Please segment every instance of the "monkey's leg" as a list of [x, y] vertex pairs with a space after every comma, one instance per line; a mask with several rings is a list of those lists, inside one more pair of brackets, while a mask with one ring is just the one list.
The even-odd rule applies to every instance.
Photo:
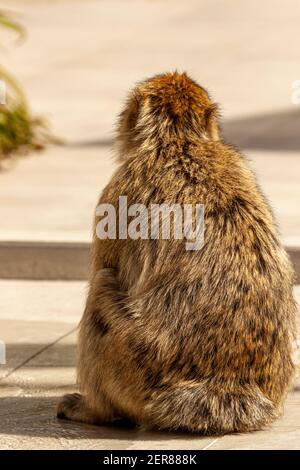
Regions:
[[[180, 429], [192, 432], [208, 434], [221, 434], [235, 432], [245, 432], [261, 429], [272, 422], [278, 415], [278, 407], [259, 389], [255, 383], [242, 385], [238, 383], [233, 384], [222, 378], [190, 381], [184, 381], [179, 378], [171, 383], [162, 377], [160, 387], [148, 391], [150, 395], [140, 412], [143, 423], [154, 428], [173, 430]], [[130, 302], [130, 298], [121, 292], [116, 275], [113, 270], [106, 269], [99, 271], [95, 286], [97, 292], [94, 315], [99, 315], [99, 324], [107, 328], [115, 329], [116, 338], [124, 336], [123, 332], [126, 331], [126, 338], [138, 338], [139, 348], [146, 352], [151, 351], [152, 345], [143, 334], [144, 329], [141, 328], [140, 317], [135, 315], [133, 304]], [[147, 363], [145, 363], [145, 372], [147, 369]]]
[[164, 430], [181, 430], [210, 435], [261, 430], [278, 417], [278, 409], [259, 389], [256, 385], [234, 385], [211, 380], [187, 381], [167, 386], [161, 391], [155, 391], [146, 406], [147, 416], [146, 424], [153, 428]]
[[114, 338], [110, 335], [116, 327], [114, 309], [117, 307], [113, 304], [124, 294], [118, 292], [118, 281], [113, 269], [104, 269], [97, 272], [92, 279], [86, 306], [80, 325], [78, 352], [77, 377], [81, 394], [64, 395], [58, 405], [57, 410], [57, 417], [94, 424], [110, 423], [128, 418], [114, 406], [113, 398], [107, 390], [107, 385], [110, 381], [112, 369], [111, 358], [114, 354]]
[[105, 398], [101, 396], [101, 400], [97, 405], [97, 410], [90, 408], [87, 404], [84, 396], [78, 393], [74, 393], [72, 394], [68, 394], [63, 396], [58, 404], [57, 409], [57, 417], [61, 419], [65, 419], [93, 424], [102, 424], [112, 422], [115, 418], [114, 410]]
[[[130, 303], [130, 299], [126, 292], [122, 292], [118, 280], [118, 273], [113, 269], [105, 268], [95, 273], [91, 281], [86, 307], [80, 324], [77, 374], [79, 386], [89, 408], [98, 409], [99, 392], [105, 396], [115, 411], [116, 419], [126, 419], [132, 422], [139, 423], [143, 414], [144, 402], [144, 397], [149, 390], [143, 391], [143, 371], [136, 366], [135, 349], [130, 342], [139, 343], [138, 334], [142, 336], [140, 342], [144, 342], [144, 329], [140, 327], [140, 320], [136, 318], [134, 308]], [[145, 337], [145, 348], [148, 348], [148, 343]], [[132, 371], [128, 370], [132, 363]], [[140, 390], [135, 394], [136, 389]]]

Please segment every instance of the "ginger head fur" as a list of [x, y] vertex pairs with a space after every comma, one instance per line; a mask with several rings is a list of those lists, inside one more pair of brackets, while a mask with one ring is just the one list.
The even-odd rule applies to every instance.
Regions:
[[200, 138], [214, 141], [219, 140], [218, 117], [218, 109], [216, 104], [211, 101], [206, 90], [193, 81], [184, 73], [175, 72], [156, 76], [141, 83], [132, 91], [128, 98], [125, 108], [120, 116], [117, 139], [119, 143], [119, 158], [126, 157], [133, 150], [139, 148], [147, 152], [169, 145], [175, 141], [177, 145], [184, 144], [185, 140], [195, 141]]

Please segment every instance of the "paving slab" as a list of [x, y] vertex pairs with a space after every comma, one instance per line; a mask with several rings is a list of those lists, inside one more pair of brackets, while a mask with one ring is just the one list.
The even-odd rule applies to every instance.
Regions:
[[68, 324], [70, 328], [79, 321], [84, 307], [87, 290], [87, 282], [81, 281], [74, 281], [70, 282], [62, 281], [47, 281], [15, 280], [8, 280], [0, 279], [0, 319], [3, 320], [30, 322], [62, 322]]
[[[49, 117], [54, 133], [65, 140], [65, 146], [50, 146], [45, 152], [14, 161], [0, 172], [0, 241], [88, 242], [91, 238], [93, 212], [98, 195], [114, 171], [112, 143], [115, 120], [128, 89], [137, 81], [155, 73], [176, 69], [185, 70], [206, 87], [221, 105], [225, 138], [241, 147], [249, 156], [258, 178], [278, 217], [281, 232], [286, 244], [299, 246], [300, 220], [298, 175], [300, 170], [300, 107], [291, 103], [293, 82], [299, 79], [299, 23], [300, 5], [298, 0], [288, 0], [283, 4], [280, 0], [243, 2], [212, 0], [182, 2], [178, 0], [169, 1], [79, 0], [4, 0], [1, 7], [15, 12], [28, 30], [28, 37], [25, 43], [1, 55], [2, 63], [17, 76], [25, 88], [33, 110]], [[283, 418], [269, 429], [258, 433], [222, 437], [217, 439], [178, 434], [142, 432], [138, 430], [114, 427], [97, 427], [59, 421], [54, 416], [55, 403], [63, 392], [75, 390], [76, 326], [82, 313], [85, 295], [85, 283], [77, 282], [0, 280], [0, 337], [7, 345], [7, 365], [0, 365], [0, 449], [7, 449], [228, 449], [300, 449], [299, 383], [288, 397]], [[300, 290], [298, 285], [295, 290], [299, 300]]]
[[[0, 233], [0, 241], [7, 241], [90, 242], [92, 237], [93, 214], [101, 191], [108, 182], [115, 169], [112, 150], [108, 148], [97, 147], [91, 148], [60, 147], [49, 148], [44, 154], [32, 155], [15, 163], [14, 168], [0, 173], [0, 218], [1, 222]], [[275, 156], [270, 152], [253, 151], [247, 152], [250, 164], [257, 173], [258, 179], [278, 218], [280, 230], [284, 241], [289, 244], [300, 245], [300, 229], [299, 188], [300, 158], [288, 152], [282, 152]]]
[[298, 384], [289, 396], [286, 402], [283, 417], [269, 429], [251, 434], [225, 436], [215, 441], [210, 448], [210, 450], [280, 450], [280, 449], [299, 450], [300, 448], [300, 389]]
[[[226, 436], [219, 438], [196, 436], [180, 433], [147, 432], [131, 427], [109, 426], [90, 426], [62, 421], [55, 418], [55, 407], [60, 395], [77, 391], [75, 374], [77, 332], [75, 328], [82, 314], [82, 304], [84, 300], [84, 282], [6, 281], [0, 280], [0, 298], [4, 299], [0, 313], [1, 325], [16, 323], [20, 328], [12, 328], [12, 355], [8, 349], [8, 367], [1, 365], [0, 370], [5, 372], [0, 379], [0, 449], [103, 449], [108, 450], [121, 449], [158, 449], [162, 450], [183, 449], [300, 449], [300, 380], [296, 383], [286, 402], [283, 417], [271, 427], [263, 431], [249, 434]], [[32, 298], [30, 311], [21, 308], [21, 304], [27, 305], [24, 298], [28, 295]], [[300, 301], [300, 286], [295, 286], [295, 297]], [[8, 328], [0, 330], [9, 339]], [[16, 313], [16, 320], [12, 319], [14, 309]], [[19, 293], [20, 302], [16, 296], [15, 292]], [[47, 313], [53, 311], [53, 318]], [[56, 306], [58, 302], [60, 306], [60, 311]]]
[[[31, 281], [12, 281], [0, 280], [0, 338], [6, 348], [6, 364], [0, 366], [0, 378], [8, 375], [42, 351], [72, 331], [77, 325], [82, 314], [85, 298], [85, 282], [54, 282], [40, 281], [35, 283]], [[67, 345], [62, 351], [62, 356], [69, 354]]]
[[18, 396], [1, 398], [0, 405], [1, 420], [0, 425], [0, 449], [79, 449], [92, 450], [159, 449], [202, 449], [212, 443], [214, 439], [195, 436], [189, 436], [177, 433], [142, 432], [134, 428], [124, 428], [113, 426], [91, 426], [78, 423], [72, 423], [55, 419], [54, 411], [58, 396]]
[[70, 332], [71, 328], [70, 323], [59, 322], [44, 322], [4, 320], [0, 320], [1, 341], [5, 344], [6, 350], [6, 364], [0, 365], [0, 378], [5, 377], [13, 371], [21, 366], [49, 345], [57, 341], [66, 334]]
[[[300, 169], [300, 105], [292, 105], [292, 84], [299, 79], [298, 22], [300, 3], [296, 0], [286, 0], [284, 6], [280, 0], [243, 2], [212, 0], [182, 2], [173, 0], [171, 9], [168, 1], [112, 0], [96, 1], [60, 0], [56, 1], [20, 0], [4, 0], [2, 7], [13, 11], [28, 30], [27, 40], [17, 47], [10, 47], [1, 58], [5, 66], [15, 73], [24, 86], [33, 109], [49, 117], [54, 132], [66, 141], [67, 146], [49, 148], [44, 153], [17, 161], [12, 169], [0, 173], [0, 240], [90, 241], [93, 213], [98, 195], [114, 170], [111, 147], [116, 118], [128, 90], [135, 82], [155, 73], [177, 69], [186, 70], [203, 85], [208, 87], [216, 101], [221, 103], [225, 137], [243, 149], [251, 158], [259, 179], [277, 214], [283, 238], [299, 242], [300, 230], [299, 185], [297, 181]], [[6, 44], [13, 46], [12, 37], [8, 35]]]
[[42, 154], [35, 154], [14, 162], [12, 167], [0, 173], [0, 216], [1, 220], [0, 239], [7, 241], [11, 240], [48, 241], [90, 241], [92, 234], [93, 215], [99, 194], [109, 179], [113, 171], [112, 161], [109, 150], [94, 148], [80, 149], [59, 146], [50, 148]]
[[76, 373], [75, 368], [76, 364], [77, 342], [77, 330], [73, 330], [66, 334], [59, 340], [43, 347], [38, 354], [32, 355], [26, 363], [9, 372], [4, 378], [1, 383], [4, 389], [14, 389], [21, 390], [25, 394], [56, 394], [57, 390], [61, 393], [68, 393], [74, 391], [76, 387]]

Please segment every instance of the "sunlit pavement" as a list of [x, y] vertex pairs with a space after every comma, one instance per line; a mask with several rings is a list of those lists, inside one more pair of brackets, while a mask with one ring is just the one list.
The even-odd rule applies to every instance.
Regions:
[[[168, 0], [59, 1], [9, 0], [2, 7], [17, 12], [29, 31], [24, 45], [12, 47], [3, 55], [3, 62], [19, 79], [26, 89], [33, 110], [48, 117], [55, 134], [65, 139], [65, 146], [50, 147], [43, 153], [18, 160], [0, 173], [0, 241], [22, 240], [33, 241], [90, 241], [93, 212], [97, 196], [114, 171], [111, 147], [115, 120], [128, 89], [137, 81], [155, 73], [174, 69], [185, 70], [209, 90], [221, 107], [225, 137], [241, 147], [250, 158], [259, 180], [270, 200], [278, 217], [281, 233], [286, 244], [299, 245], [300, 223], [299, 195], [300, 105], [291, 105], [292, 83], [299, 78], [298, 23], [300, 5], [297, 0], [279, 1], [225, 2], [214, 0], [185, 2], [172, 0], [172, 9]], [[76, 326], [82, 313], [87, 285], [82, 281], [50, 281], [0, 280], [0, 338], [6, 345], [7, 364], [0, 366], [0, 449], [54, 448], [113, 449], [300, 449], [300, 384], [289, 394], [283, 417], [268, 430], [247, 435], [226, 436], [218, 439], [180, 434], [150, 433], [128, 428], [86, 426], [56, 420], [54, 410], [57, 397], [75, 388]]]
[[[0, 365], [0, 449], [14, 449], [46, 448], [61, 449], [67, 448], [94, 449], [201, 449], [208, 447], [212, 449], [266, 449], [299, 448], [300, 436], [300, 382], [288, 396], [283, 417], [268, 430], [250, 434], [226, 436], [218, 439], [180, 434], [168, 434], [157, 432], [144, 432], [134, 428], [103, 427], [89, 426], [56, 420], [55, 415], [55, 405], [60, 395], [75, 390], [76, 334], [75, 329], [82, 313], [86, 282], [0, 280], [0, 323], [1, 339], [6, 343], [7, 365]], [[300, 299], [300, 287], [294, 289]]]

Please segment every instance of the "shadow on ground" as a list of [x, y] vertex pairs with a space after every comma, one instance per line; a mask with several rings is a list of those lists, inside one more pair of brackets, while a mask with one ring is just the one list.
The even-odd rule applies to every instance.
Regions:
[[[300, 151], [300, 109], [274, 112], [262, 115], [258, 115], [221, 122], [223, 131], [222, 132], [224, 139], [229, 142], [242, 149], [257, 150], [284, 151]], [[71, 142], [66, 145], [73, 147], [111, 147], [114, 139], [108, 138], [85, 141]]]
[[300, 151], [300, 110], [296, 109], [261, 115], [255, 115], [250, 117], [228, 121], [223, 123], [223, 134], [226, 141], [231, 142], [235, 145], [243, 149], [262, 150], [278, 151], [282, 150], [289, 151]]
[[[6, 345], [6, 354], [8, 362], [12, 358], [20, 358], [19, 362], [23, 365], [29, 363], [29, 365], [37, 367], [74, 367], [76, 364], [76, 358], [77, 348], [76, 344], [63, 344], [59, 343], [51, 344], [23, 343], [10, 343]], [[23, 362], [21, 359], [27, 357], [28, 359]]]
[[114, 425], [100, 426], [95, 426], [63, 420], [56, 419], [55, 412], [56, 405], [60, 397], [59, 396], [45, 397], [35, 397], [7, 397], [1, 398], [0, 407], [0, 413], [1, 417], [0, 426], [0, 434], [8, 434], [24, 436], [46, 437], [82, 439], [99, 439], [110, 440], [143, 441], [147, 440], [156, 441], [171, 441], [185, 439], [188, 437], [191, 441], [194, 439], [200, 440], [202, 436], [192, 436], [186, 433], [164, 433], [157, 431], [143, 431], [132, 425], [120, 423]]

